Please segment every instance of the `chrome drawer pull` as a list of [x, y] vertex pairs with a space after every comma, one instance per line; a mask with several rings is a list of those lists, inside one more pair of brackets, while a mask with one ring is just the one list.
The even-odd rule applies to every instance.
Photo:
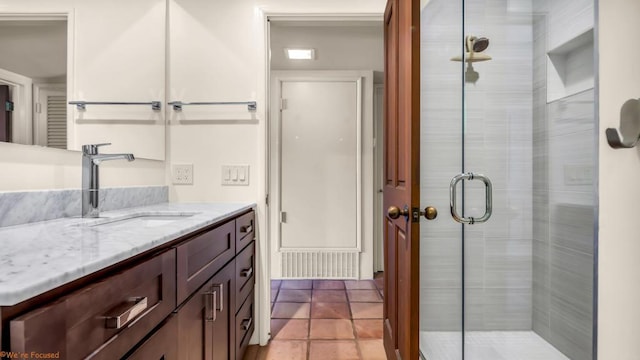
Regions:
[[129, 299], [128, 302], [121, 305], [111, 310], [109, 314], [105, 315], [105, 327], [109, 329], [120, 329], [122, 328], [133, 319], [147, 309], [148, 303], [148, 297], [135, 297]]
[[224, 297], [224, 284], [214, 284], [213, 287], [215, 287], [219, 288], [220, 295], [219, 308], [219, 309], [216, 307], [213, 307], [218, 311], [222, 312], [223, 311]]
[[243, 226], [240, 228], [240, 232], [243, 233], [249, 233], [253, 231], [253, 226], [251, 225], [247, 225], [249, 226]]
[[215, 310], [217, 306], [216, 305], [216, 291], [209, 291], [204, 293], [205, 297], [206, 297], [205, 302], [205, 311], [208, 315], [207, 314], [206, 321], [209, 322], [215, 322], [216, 320], [216, 312]]
[[249, 329], [251, 326], [252, 322], [252, 318], [248, 318], [250, 319], [244, 319], [241, 324], [243, 330], [249, 330]]
[[251, 276], [253, 272], [253, 267], [250, 267], [252, 268], [241, 270], [240, 275], [242, 276], [240, 277], [244, 277], [248, 278], [251, 277]]

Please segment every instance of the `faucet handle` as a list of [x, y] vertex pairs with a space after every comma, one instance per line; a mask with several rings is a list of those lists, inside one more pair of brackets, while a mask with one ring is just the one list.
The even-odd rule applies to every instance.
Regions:
[[99, 147], [104, 146], [111, 145], [111, 143], [100, 143], [98, 144], [90, 144], [84, 145], [82, 146], [83, 154], [88, 155], [97, 155], [99, 150], [98, 149]]

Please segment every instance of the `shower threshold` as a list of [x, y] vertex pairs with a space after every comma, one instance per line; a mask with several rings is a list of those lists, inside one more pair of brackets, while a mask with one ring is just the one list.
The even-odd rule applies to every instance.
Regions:
[[[533, 331], [466, 331], [465, 336], [465, 360], [569, 360], [567, 357]], [[426, 360], [461, 360], [461, 332], [449, 331], [420, 331], [420, 349]]]

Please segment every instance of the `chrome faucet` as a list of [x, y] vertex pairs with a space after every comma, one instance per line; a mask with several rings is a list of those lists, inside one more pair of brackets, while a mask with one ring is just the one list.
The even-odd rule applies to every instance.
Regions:
[[101, 146], [111, 145], [111, 143], [103, 143], [101, 144], [91, 144], [82, 146], [83, 155], [82, 158], [82, 217], [94, 218], [99, 216], [99, 166], [101, 162], [111, 160], [125, 159], [129, 161], [135, 160], [134, 154], [99, 154], [97, 149]]

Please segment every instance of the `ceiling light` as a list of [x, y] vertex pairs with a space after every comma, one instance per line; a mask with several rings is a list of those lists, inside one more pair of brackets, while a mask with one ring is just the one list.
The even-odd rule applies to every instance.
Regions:
[[311, 60], [315, 59], [315, 50], [313, 49], [285, 49], [285, 52], [288, 59], [295, 60]]

